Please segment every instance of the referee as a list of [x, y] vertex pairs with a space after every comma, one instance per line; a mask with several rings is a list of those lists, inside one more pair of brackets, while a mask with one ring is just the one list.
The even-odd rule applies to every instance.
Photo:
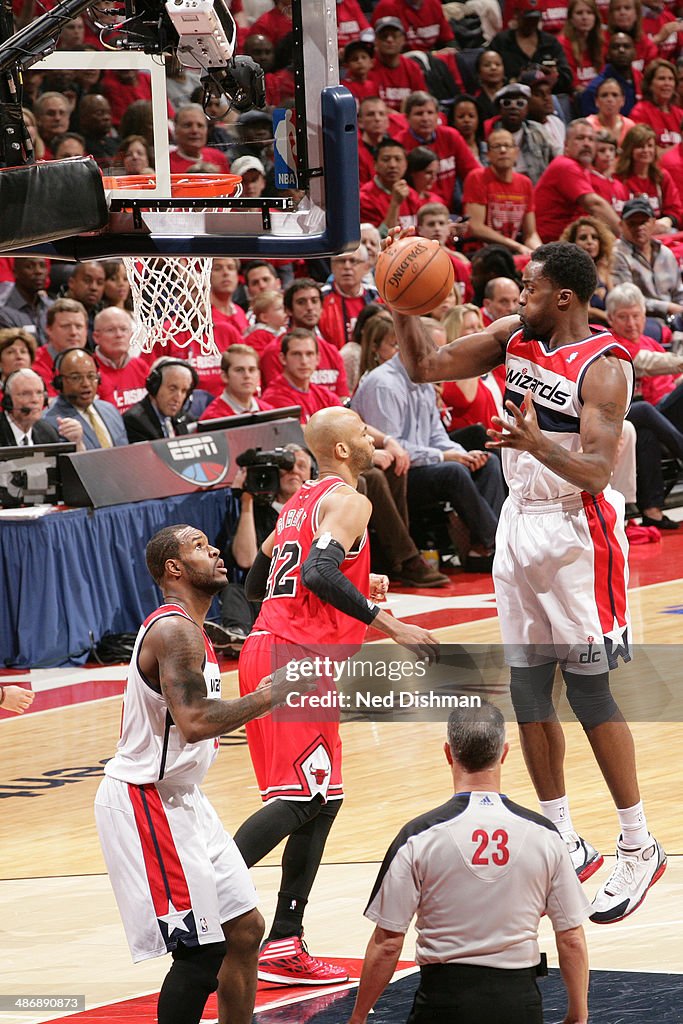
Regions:
[[564, 1024], [582, 1024], [587, 1021], [588, 959], [582, 924], [591, 909], [575, 874], [565, 842], [547, 818], [518, 805], [500, 793], [501, 766], [508, 752], [503, 716], [496, 707], [484, 701], [479, 709], [454, 709], [449, 718], [445, 753], [452, 772], [455, 794], [449, 801], [406, 824], [387, 851], [364, 915], [377, 924], [366, 951], [357, 999], [348, 1024], [363, 1024], [394, 973], [410, 920], [417, 913], [416, 960], [420, 967], [420, 982], [407, 1024], [453, 1024], [542, 1024], [542, 1002], [536, 979], [539, 969], [538, 924], [546, 912], [554, 928], [561, 972], [569, 999]]

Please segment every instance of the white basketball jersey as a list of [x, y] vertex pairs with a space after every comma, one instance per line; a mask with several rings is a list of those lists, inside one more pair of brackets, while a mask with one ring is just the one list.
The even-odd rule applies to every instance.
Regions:
[[[193, 621], [184, 609], [177, 605], [163, 605], [149, 616], [142, 625], [137, 636], [129, 668], [124, 699], [120, 739], [115, 756], [107, 763], [104, 770], [107, 775], [125, 782], [142, 785], [163, 780], [185, 785], [200, 784], [218, 751], [218, 739], [208, 739], [193, 743], [187, 743], [173, 721], [165, 697], [146, 680], [139, 668], [138, 655], [142, 643], [152, 625], [160, 619], [172, 615], [179, 615]], [[209, 639], [203, 634], [205, 653], [203, 671], [208, 699], [221, 699], [221, 677], [215, 653]]]
[[[628, 387], [628, 405], [633, 395], [634, 375], [630, 354], [605, 330], [578, 342], [549, 350], [542, 341], [524, 341], [520, 330], [511, 336], [507, 344], [505, 369], [506, 379], [505, 400], [511, 400], [519, 407], [527, 392], [531, 392], [540, 430], [551, 440], [572, 453], [581, 449], [580, 417], [583, 404], [582, 387], [586, 372], [595, 361], [605, 355], [612, 355], [620, 359]], [[521, 501], [550, 501], [580, 495], [581, 489], [553, 472], [529, 452], [502, 448], [503, 469], [512, 496]]]

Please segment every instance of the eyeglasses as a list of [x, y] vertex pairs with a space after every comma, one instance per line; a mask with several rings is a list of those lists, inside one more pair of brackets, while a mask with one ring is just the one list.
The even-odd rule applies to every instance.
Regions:
[[99, 328], [97, 333], [108, 334], [119, 334], [124, 335], [130, 333], [131, 328], [122, 326], [123, 327], [119, 327]]
[[62, 375], [64, 380], [74, 384], [78, 384], [85, 381], [89, 383], [96, 383], [98, 380], [98, 374], [94, 372], [84, 374], [76, 373]]
[[517, 109], [521, 109], [527, 106], [528, 102], [526, 98], [522, 97], [517, 98], [503, 97], [498, 101], [502, 107], [507, 107]]

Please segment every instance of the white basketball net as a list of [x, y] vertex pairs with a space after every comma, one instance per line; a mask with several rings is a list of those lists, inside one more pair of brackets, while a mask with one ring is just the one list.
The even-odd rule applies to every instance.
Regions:
[[131, 343], [132, 352], [150, 353], [157, 347], [171, 344], [184, 348], [195, 342], [199, 343], [202, 354], [218, 354], [211, 317], [210, 284], [212, 260], [208, 258], [155, 256], [151, 257], [123, 257], [130, 286], [134, 309], [134, 327]]

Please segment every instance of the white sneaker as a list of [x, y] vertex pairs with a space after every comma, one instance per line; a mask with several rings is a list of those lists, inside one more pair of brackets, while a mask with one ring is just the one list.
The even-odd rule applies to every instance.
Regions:
[[650, 833], [647, 843], [640, 847], [626, 847], [619, 835], [616, 851], [617, 861], [612, 873], [596, 896], [592, 904], [593, 912], [589, 917], [594, 923], [605, 924], [617, 922], [634, 912], [643, 901], [650, 887], [659, 879], [666, 869], [667, 859], [665, 851]]
[[583, 883], [594, 874], [604, 864], [604, 858], [599, 852], [576, 833], [572, 831], [562, 835], [567, 846], [578, 880]]

